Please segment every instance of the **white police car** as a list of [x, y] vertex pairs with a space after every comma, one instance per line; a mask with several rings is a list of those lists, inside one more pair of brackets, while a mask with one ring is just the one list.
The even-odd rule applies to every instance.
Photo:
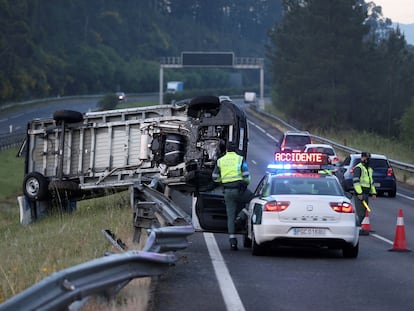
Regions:
[[246, 231], [244, 235], [244, 247], [251, 247], [253, 255], [264, 255], [269, 246], [311, 246], [326, 247], [332, 249], [341, 249], [344, 257], [349, 258], [357, 258], [359, 248], [359, 232], [356, 223], [356, 213], [351, 201], [345, 194], [336, 176], [319, 173], [318, 170], [327, 164], [327, 156], [321, 153], [295, 153], [277, 152], [275, 156], [275, 163], [269, 166], [268, 171], [259, 183], [255, 192], [255, 196], [248, 206], [249, 212]]

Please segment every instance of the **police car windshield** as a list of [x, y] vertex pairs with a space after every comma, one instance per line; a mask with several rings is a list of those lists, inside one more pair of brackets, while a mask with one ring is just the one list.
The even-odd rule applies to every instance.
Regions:
[[276, 176], [272, 177], [271, 181], [268, 185], [268, 189], [266, 189], [269, 195], [290, 195], [288, 194], [297, 195], [319, 195], [340, 196], [344, 195], [339, 184], [335, 178], [321, 178], [318, 174], [310, 175], [314, 177], [309, 177], [305, 176], [305, 174], [301, 177], [296, 174], [292, 174], [291, 176]]

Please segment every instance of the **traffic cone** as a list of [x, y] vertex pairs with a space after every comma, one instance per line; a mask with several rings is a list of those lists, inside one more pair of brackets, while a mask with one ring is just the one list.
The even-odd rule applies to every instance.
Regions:
[[407, 249], [405, 231], [403, 216], [403, 212], [402, 209], [399, 209], [397, 220], [397, 223], [395, 237], [394, 241], [393, 248], [388, 251], [393, 251], [408, 252], [411, 250]]
[[365, 215], [365, 216], [362, 222], [361, 221], [361, 226], [362, 230], [368, 231], [371, 232], [375, 232], [375, 231], [371, 229], [371, 227], [369, 217], [369, 213], [367, 209]]

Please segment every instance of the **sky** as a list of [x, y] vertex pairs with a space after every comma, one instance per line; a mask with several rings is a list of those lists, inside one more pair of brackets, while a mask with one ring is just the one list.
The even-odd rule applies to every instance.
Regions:
[[[378, 6], [382, 6], [382, 12], [384, 17], [387, 17], [391, 19], [393, 23], [408, 24], [414, 24], [414, 0], [370, 0]], [[367, 0], [364, 2], [368, 2]]]

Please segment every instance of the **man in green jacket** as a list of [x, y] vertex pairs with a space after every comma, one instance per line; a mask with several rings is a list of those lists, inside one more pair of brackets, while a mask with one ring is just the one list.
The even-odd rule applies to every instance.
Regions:
[[[236, 224], [235, 222], [237, 213], [240, 205], [250, 201], [253, 195], [251, 191], [246, 188], [251, 179], [247, 164], [244, 158], [240, 155], [236, 153], [236, 146], [231, 142], [226, 145], [226, 153], [218, 159], [212, 175], [213, 182], [222, 183], [224, 190], [224, 198], [226, 206], [227, 220], [227, 225], [231, 250], [237, 250]], [[247, 217], [247, 211], [244, 207], [237, 218], [245, 220]]]
[[[355, 200], [355, 205], [357, 213], [359, 226], [361, 226], [364, 218], [366, 214], [366, 209], [363, 203], [364, 200], [368, 204], [370, 194], [374, 200], [376, 197], [376, 189], [374, 184], [373, 175], [373, 169], [369, 165], [370, 157], [370, 153], [366, 152], [361, 152], [361, 162], [356, 165], [354, 169], [353, 183], [353, 187], [357, 197]], [[369, 232], [361, 229], [360, 234], [363, 235], [368, 235]]]

